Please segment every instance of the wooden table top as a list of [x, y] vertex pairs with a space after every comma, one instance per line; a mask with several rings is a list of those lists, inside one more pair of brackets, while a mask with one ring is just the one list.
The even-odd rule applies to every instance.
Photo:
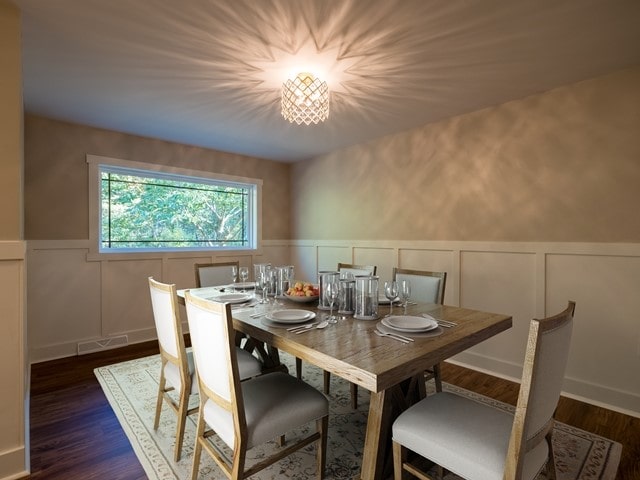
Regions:
[[[415, 338], [414, 342], [404, 344], [391, 338], [379, 337], [373, 333], [379, 320], [357, 320], [350, 316], [321, 330], [316, 329], [300, 334], [289, 333], [286, 328], [266, 326], [262, 318], [251, 318], [258, 307], [233, 312], [234, 326], [237, 330], [310, 363], [359, 385], [373, 392], [380, 392], [438, 363], [511, 327], [512, 316], [490, 313], [458, 307], [429, 304], [417, 304], [408, 307], [407, 315], [427, 313], [435, 318], [454, 322], [459, 324], [452, 328], [441, 328], [441, 335], [425, 338]], [[300, 308], [315, 312], [319, 318], [329, 312], [317, 309], [315, 304], [299, 304], [284, 300], [277, 308]], [[393, 311], [400, 315], [402, 308], [396, 307]]]

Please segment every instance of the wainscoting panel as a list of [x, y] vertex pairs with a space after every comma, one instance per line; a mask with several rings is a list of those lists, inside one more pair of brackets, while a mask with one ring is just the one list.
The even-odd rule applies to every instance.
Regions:
[[45, 349], [41, 352], [44, 357], [53, 357], [74, 355], [77, 350], [77, 341], [102, 337], [101, 315], [102, 292], [101, 283], [101, 264], [96, 262], [87, 262], [86, 257], [89, 250], [85, 242], [54, 242], [44, 248], [29, 249], [27, 253], [27, 317], [28, 341], [30, 350]]
[[616, 391], [616, 403], [630, 410], [640, 411], [640, 257], [604, 255], [579, 255], [549, 254], [547, 258], [547, 302], [551, 312], [556, 311], [568, 298], [577, 301], [574, 331], [565, 384], [566, 388], [577, 396], [585, 398], [599, 398], [608, 397], [608, 391]]
[[279, 240], [265, 242], [257, 254], [207, 256], [200, 252], [189, 255], [120, 255], [113, 257], [87, 255], [88, 241], [36, 241], [28, 243], [28, 314], [30, 358], [34, 361], [77, 354], [77, 343], [117, 335], [127, 335], [129, 343], [155, 338], [146, 277], [152, 275], [162, 281], [176, 283], [180, 289], [195, 285], [193, 264], [202, 261], [222, 261], [236, 258], [248, 268], [254, 263], [293, 264], [298, 280], [316, 281], [318, 270], [336, 268], [338, 262], [378, 265], [381, 281], [390, 278], [393, 266], [448, 272], [445, 303], [513, 315], [513, 328], [455, 357], [452, 361], [508, 378], [519, 379], [530, 320], [561, 311], [569, 300], [577, 301], [576, 322], [565, 387], [567, 394], [640, 417], [640, 324], [638, 314], [640, 310], [640, 244], [621, 244], [389, 241], [359, 241]]
[[[500, 351], [499, 359], [509, 365], [522, 365], [530, 321], [535, 316], [535, 288], [536, 256], [530, 253], [515, 253], [476, 251], [460, 251], [460, 306], [481, 310], [513, 315], [513, 323], [512, 328], [468, 350], [461, 358], [468, 354], [474, 354], [480, 359], [490, 360]], [[513, 371], [509, 369], [508, 373], [516, 378], [521, 376], [521, 369]], [[493, 368], [492, 364], [486, 363], [482, 368]]]
[[0, 408], [0, 478], [22, 478], [27, 472], [29, 449], [28, 437], [29, 425], [28, 399], [29, 395], [29, 374], [25, 349], [26, 343], [24, 325], [25, 299], [25, 244], [21, 241], [0, 241], [0, 317], [3, 329], [0, 338], [0, 385], [2, 385], [2, 408]]

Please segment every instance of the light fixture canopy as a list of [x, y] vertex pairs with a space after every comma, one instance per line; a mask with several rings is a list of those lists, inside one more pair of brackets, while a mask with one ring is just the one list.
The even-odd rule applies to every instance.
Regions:
[[282, 97], [281, 104], [283, 117], [292, 123], [309, 125], [310, 123], [317, 124], [326, 120], [329, 115], [329, 92], [327, 84], [309, 73], [299, 73], [294, 80], [289, 79], [282, 85]]

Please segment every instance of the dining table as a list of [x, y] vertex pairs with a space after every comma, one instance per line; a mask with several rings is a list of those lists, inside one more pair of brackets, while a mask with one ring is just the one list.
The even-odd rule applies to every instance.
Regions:
[[[426, 396], [424, 371], [512, 327], [512, 316], [456, 306], [412, 302], [407, 308], [406, 315], [412, 317], [426, 316], [439, 322], [448, 322], [448, 326], [439, 325], [430, 331], [418, 334], [411, 332], [398, 332], [412, 341], [404, 341], [388, 336], [379, 336], [376, 331], [390, 331], [381, 324], [388, 307], [383, 310], [381, 305], [380, 318], [363, 320], [339, 314], [335, 322], [321, 328], [310, 327], [300, 334], [290, 331], [291, 324], [271, 321], [275, 311], [293, 309], [309, 311], [310, 323], [319, 321], [328, 315], [328, 311], [319, 308], [318, 301], [312, 299], [306, 303], [295, 302], [287, 298], [273, 299], [270, 304], [249, 304], [231, 305], [234, 329], [248, 337], [267, 368], [277, 368], [279, 364], [279, 351], [283, 351], [368, 390], [370, 398], [360, 478], [364, 480], [375, 480], [392, 477], [391, 426], [396, 417], [414, 403]], [[215, 291], [209, 289], [190, 289], [192, 294], [216, 300]], [[394, 315], [405, 315], [401, 307], [395, 307]], [[184, 290], [178, 290], [179, 299], [184, 303]]]

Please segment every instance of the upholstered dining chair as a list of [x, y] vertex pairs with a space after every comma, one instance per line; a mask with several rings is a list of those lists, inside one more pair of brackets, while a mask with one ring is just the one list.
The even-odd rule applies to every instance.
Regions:
[[341, 279], [344, 275], [350, 274], [354, 276], [369, 275], [375, 275], [377, 270], [377, 266], [371, 265], [359, 265], [342, 263], [338, 263], [337, 270], [340, 274]]
[[[197, 479], [202, 449], [206, 451], [230, 479], [244, 479], [313, 442], [317, 443], [317, 467], [320, 478], [324, 476], [326, 457], [328, 421], [328, 400], [324, 395], [302, 381], [288, 374], [281, 372], [268, 373], [245, 381], [241, 383], [234, 340], [230, 306], [194, 297], [188, 291], [185, 297], [187, 314], [199, 384], [200, 408], [196, 432], [196, 441], [193, 458], [192, 479]], [[284, 436], [286, 432], [315, 421], [315, 431], [296, 440], [288, 446], [248, 467], [245, 463], [247, 450], [253, 447]], [[214, 434], [232, 450], [231, 459], [214, 443], [207, 439]]]
[[[442, 305], [444, 301], [447, 273], [407, 269], [401, 269], [397, 267], [393, 269], [393, 280], [399, 283], [404, 280], [409, 280], [411, 283], [411, 299], [418, 302], [431, 303]], [[441, 393], [442, 389], [440, 366], [441, 365], [437, 364], [425, 371], [425, 381], [434, 380], [436, 391]]]
[[231, 284], [232, 278], [232, 267], [236, 266], [236, 273], [239, 267], [239, 261], [233, 262], [205, 263], [197, 263], [193, 266], [195, 267], [196, 288], [215, 286]]
[[[177, 415], [176, 440], [174, 450], [174, 461], [180, 460], [186, 417], [196, 412], [198, 408], [188, 409], [190, 395], [198, 393], [198, 385], [195, 379], [195, 370], [191, 351], [185, 347], [181, 318], [177, 306], [176, 288], [174, 284], [166, 284], [148, 277], [153, 314], [158, 338], [161, 361], [161, 368], [154, 424], [154, 431], [158, 429], [163, 401], [167, 403]], [[241, 366], [241, 378], [247, 378], [261, 374], [262, 364], [248, 352], [241, 350], [237, 353]], [[177, 403], [168, 392], [174, 391], [178, 398]]]
[[392, 427], [393, 439], [394, 479], [401, 480], [404, 469], [421, 478], [429, 478], [407, 460], [409, 450], [433, 462], [441, 468], [469, 480], [532, 480], [546, 467], [548, 478], [555, 479], [555, 466], [551, 437], [554, 421], [554, 413], [559, 399], [569, 352], [575, 307], [575, 303], [571, 301], [563, 312], [544, 319], [531, 321], [517, 406], [513, 414], [453, 393], [442, 392], [426, 397], [398, 416]]

